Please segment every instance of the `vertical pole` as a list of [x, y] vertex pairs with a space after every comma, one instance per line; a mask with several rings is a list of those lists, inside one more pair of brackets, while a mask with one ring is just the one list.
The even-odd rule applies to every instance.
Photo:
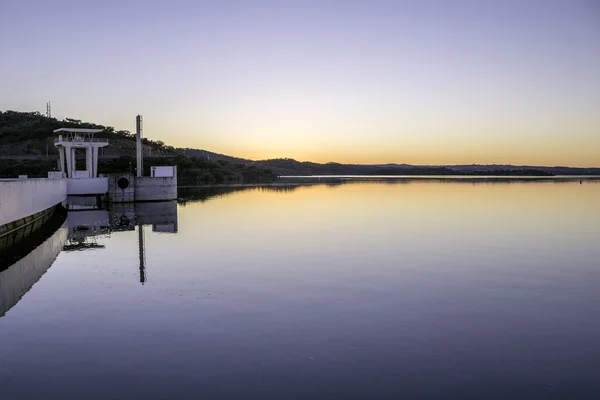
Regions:
[[140, 223], [138, 223], [138, 234], [139, 256], [139, 263], [140, 283], [144, 284], [147, 281], [145, 267], [145, 253], [144, 255], [145, 247], [144, 240], [143, 225]]
[[137, 166], [136, 177], [143, 177], [143, 167], [142, 136], [142, 132], [143, 128], [142, 123], [142, 116], [137, 114], [136, 119], [136, 150]]

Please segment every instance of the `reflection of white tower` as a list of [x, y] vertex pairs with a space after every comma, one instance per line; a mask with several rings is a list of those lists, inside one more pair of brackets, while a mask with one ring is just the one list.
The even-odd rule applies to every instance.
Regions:
[[[98, 149], [108, 145], [108, 139], [98, 139], [94, 138], [94, 134], [103, 131], [99, 129], [62, 128], [53, 131], [56, 133], [66, 132], [66, 136], [60, 133], [54, 144], [59, 149], [60, 163], [59, 171], [66, 174], [67, 178], [95, 178], [98, 174]], [[76, 148], [82, 148], [86, 149], [86, 167], [85, 171], [76, 171]], [[66, 171], [65, 168], [65, 161], [66, 163]]]
[[[63, 247], [63, 251], [100, 249], [105, 248], [105, 244], [98, 244], [96, 237], [108, 237], [117, 232], [133, 232], [137, 225], [138, 239], [139, 273], [139, 279], [142, 284], [147, 282], [145, 239], [144, 225], [152, 225], [152, 231], [160, 233], [177, 233], [177, 202], [173, 201], [168, 202], [130, 203], [114, 203], [110, 205], [110, 210], [102, 209], [98, 203], [92, 202], [88, 204], [84, 201], [77, 200], [77, 204], [71, 204], [67, 218], [68, 238], [67, 242]], [[79, 198], [69, 199], [72, 202]]]
[[64, 246], [62, 250], [67, 251], [93, 249], [100, 249], [106, 246], [97, 243], [98, 236], [107, 236], [110, 234], [109, 223], [109, 215], [106, 210], [96, 209], [81, 209], [81, 211], [70, 210], [67, 216], [68, 238], [67, 242]]

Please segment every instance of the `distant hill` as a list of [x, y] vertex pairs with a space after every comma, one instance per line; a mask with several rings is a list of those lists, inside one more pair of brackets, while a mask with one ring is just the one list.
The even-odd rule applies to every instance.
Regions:
[[386, 166], [376, 165], [346, 164], [336, 163], [328, 163], [322, 164], [310, 162], [300, 162], [293, 159], [286, 158], [282, 159], [274, 159], [258, 161], [257, 164], [273, 169], [277, 175], [377, 175], [451, 175], [452, 171], [446, 167], [426, 166], [408, 166], [384, 165]]
[[286, 158], [259, 161], [256, 163], [273, 169], [278, 176], [286, 175], [290, 176], [297, 175], [481, 175], [504, 176], [542, 176], [565, 175], [600, 175], [600, 168], [576, 168], [560, 166], [554, 167], [532, 166], [496, 165], [445, 165], [439, 166], [396, 164], [377, 164], [373, 165], [328, 163], [321, 164], [310, 162], [300, 162], [293, 159]]
[[381, 164], [368, 165], [362, 164], [354, 164], [299, 162], [293, 159], [283, 158], [258, 161], [257, 163], [270, 168], [274, 170], [278, 176], [287, 175], [291, 176], [296, 175], [480, 175], [503, 176], [543, 176], [566, 175], [600, 175], [600, 168], [576, 168], [561, 166], [552, 167], [538, 166], [492, 165], [437, 165]]
[[[301, 162], [290, 158], [283, 158], [263, 160], [251, 160], [217, 153], [201, 149], [175, 148], [162, 142], [143, 139], [145, 162], [144, 168], [148, 170], [150, 165], [177, 165], [180, 181], [191, 184], [208, 183], [256, 182], [273, 181], [276, 176], [293, 175], [490, 175], [505, 176], [600, 175], [600, 168], [575, 168], [563, 166], [547, 167], [543, 166], [487, 165], [474, 164], [460, 165], [417, 165], [388, 163], [371, 165], [355, 164]], [[110, 145], [104, 148], [101, 155], [99, 169], [101, 173], [127, 171], [135, 156], [135, 135], [128, 131], [102, 125], [69, 118], [62, 120], [47, 117], [37, 112], [0, 111], [0, 176], [13, 176], [20, 173], [26, 173], [32, 176], [43, 176], [54, 164], [58, 154], [54, 144], [55, 135], [52, 130], [63, 127], [95, 128], [104, 130], [96, 137], [108, 138]]]
[[180, 153], [182, 153], [189, 157], [197, 157], [204, 158], [208, 160], [217, 161], [225, 161], [234, 164], [249, 164], [255, 162], [251, 160], [235, 157], [217, 153], [201, 149], [183, 148], [176, 148], [175, 150]]
[[496, 170], [517, 171], [522, 171], [520, 170], [529, 171], [534, 170], [546, 172], [555, 175], [600, 175], [600, 168], [592, 167], [588, 168], [584, 168], [561, 166], [554, 166], [550, 167], [546, 166], [531, 166], [523, 165], [519, 166], [509, 165], [485, 165], [474, 164], [470, 165], [454, 165], [449, 167], [462, 173], [484, 173]]

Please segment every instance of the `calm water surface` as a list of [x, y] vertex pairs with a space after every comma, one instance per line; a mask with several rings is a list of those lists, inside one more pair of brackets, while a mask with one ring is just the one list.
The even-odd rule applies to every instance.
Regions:
[[[28, 257], [0, 273], [0, 399], [342, 398], [600, 398], [600, 182], [465, 183], [438, 181], [416, 182], [200, 189], [183, 191], [186, 201], [70, 212], [64, 224]], [[27, 267], [45, 270], [44, 263], [51, 266], [37, 282], [27, 282]]]

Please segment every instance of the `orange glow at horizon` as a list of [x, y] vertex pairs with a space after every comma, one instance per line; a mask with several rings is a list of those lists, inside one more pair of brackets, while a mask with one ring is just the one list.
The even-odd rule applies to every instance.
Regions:
[[235, 143], [206, 136], [201, 140], [188, 140], [178, 146], [202, 149], [235, 157], [257, 160], [284, 158], [321, 163], [334, 162], [346, 164], [384, 164], [389, 163], [421, 165], [493, 164], [587, 167], [600, 167], [600, 133], [596, 135], [588, 134], [571, 141], [556, 137], [524, 136], [501, 139], [468, 137], [462, 136], [455, 140], [428, 138], [417, 140], [407, 137], [404, 143], [401, 136], [386, 143], [378, 143], [360, 138], [338, 143], [334, 140], [308, 140], [304, 142], [295, 138], [288, 140], [275, 140], [262, 142], [258, 140], [245, 140]]

